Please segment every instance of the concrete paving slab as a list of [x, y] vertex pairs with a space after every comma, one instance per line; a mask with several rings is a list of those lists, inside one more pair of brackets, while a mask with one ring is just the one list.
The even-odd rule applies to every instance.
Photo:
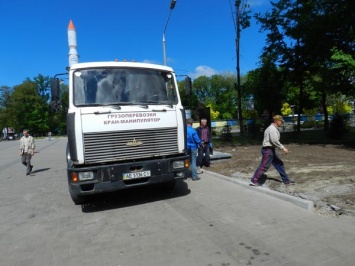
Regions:
[[209, 171], [204, 168], [204, 172], [224, 180], [235, 183], [247, 189], [250, 189], [255, 191], [261, 193], [289, 202], [297, 206], [307, 210], [309, 211], [313, 211], [314, 207], [314, 203], [312, 201], [303, 199], [289, 195], [272, 190], [265, 187], [258, 187], [250, 186], [248, 182], [242, 181], [213, 172]]

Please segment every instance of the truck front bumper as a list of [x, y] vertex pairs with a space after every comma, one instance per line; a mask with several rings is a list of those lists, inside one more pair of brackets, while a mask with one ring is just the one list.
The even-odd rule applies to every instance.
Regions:
[[[171, 182], [173, 182], [178, 179], [184, 179], [188, 177], [189, 173], [189, 156], [182, 155], [178, 157], [152, 160], [146, 161], [129, 162], [112, 164], [98, 165], [81, 168], [67, 168], [69, 188], [73, 194], [82, 196], [126, 189], [132, 187]], [[85, 173], [93, 173], [88, 175], [93, 178], [86, 180], [80, 180], [79, 176]]]

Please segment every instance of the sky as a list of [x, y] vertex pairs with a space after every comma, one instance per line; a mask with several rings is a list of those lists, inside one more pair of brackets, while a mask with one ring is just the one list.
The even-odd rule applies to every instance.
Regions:
[[[20, 84], [27, 78], [32, 79], [40, 74], [52, 77], [59, 73], [64, 73], [68, 64], [68, 36], [67, 31], [70, 20], [75, 24], [79, 62], [127, 60], [160, 64], [164, 64], [162, 37], [169, 13], [171, 0], [70, 0], [0, 0], [0, 86], [12, 87]], [[189, 75], [194, 79], [202, 75], [210, 76], [215, 74], [236, 73], [236, 44], [235, 17], [235, 0], [177, 0], [167, 25], [165, 34], [167, 65], [173, 67], [177, 75]], [[240, 67], [242, 75], [258, 67], [259, 58], [265, 43], [265, 33], [259, 33], [260, 25], [252, 18], [250, 27], [241, 31], [240, 46]], [[252, 14], [268, 12], [271, 6], [269, 0], [248, 0]]]

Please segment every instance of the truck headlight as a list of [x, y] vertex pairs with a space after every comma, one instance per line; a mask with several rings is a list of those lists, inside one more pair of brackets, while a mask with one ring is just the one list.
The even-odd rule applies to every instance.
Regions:
[[183, 160], [179, 161], [173, 161], [172, 165], [173, 169], [180, 169], [184, 168], [185, 164]]
[[90, 180], [94, 179], [94, 175], [93, 172], [89, 171], [91, 172], [79, 172], [79, 180], [82, 181], [86, 180]]

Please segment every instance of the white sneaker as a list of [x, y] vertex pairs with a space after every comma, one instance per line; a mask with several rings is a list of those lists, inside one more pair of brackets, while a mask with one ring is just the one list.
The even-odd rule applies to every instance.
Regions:
[[203, 172], [203, 170], [199, 167], [197, 167], [197, 172], [196, 170], [197, 174], [202, 174]]

